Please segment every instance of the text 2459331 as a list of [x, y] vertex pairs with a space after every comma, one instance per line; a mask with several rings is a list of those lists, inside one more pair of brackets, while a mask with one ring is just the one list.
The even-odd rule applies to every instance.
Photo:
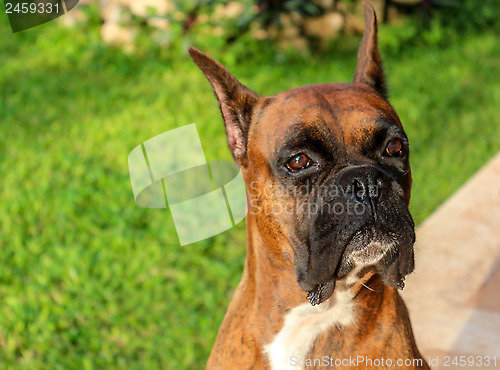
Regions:
[[58, 3], [31, 2], [22, 3], [18, 3], [14, 4], [10, 2], [6, 2], [6, 13], [11, 14], [36, 14], [36, 13], [40, 14], [45, 13], [45, 14], [58, 13], [60, 12], [60, 4]]

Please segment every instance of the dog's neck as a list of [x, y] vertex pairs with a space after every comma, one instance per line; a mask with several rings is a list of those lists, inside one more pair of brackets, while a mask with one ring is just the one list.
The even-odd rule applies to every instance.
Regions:
[[301, 303], [305, 302], [305, 293], [301, 290], [296, 281], [296, 275], [294, 270], [292, 261], [280, 251], [271, 249], [266, 245], [259, 229], [254, 215], [249, 214], [246, 219], [247, 227], [247, 253], [243, 277], [253, 289], [250, 293], [254, 295], [254, 300], [259, 304], [259, 309], [282, 310], [284, 311]]
[[[270, 250], [265, 243], [257, 224], [255, 216], [249, 213], [246, 220], [247, 228], [247, 252], [241, 285], [244, 284], [248, 300], [254, 307], [254, 312], [260, 316], [265, 315], [275, 320], [266, 327], [264, 338], [272, 335], [281, 329], [283, 323], [281, 319], [293, 308], [303, 304], [311, 305], [306, 299], [307, 293], [300, 289], [292, 261], [279, 250]], [[367, 289], [373, 294], [382, 294], [382, 290], [373, 290], [365, 284], [373, 277], [374, 273], [370, 271], [359, 278], [355, 277], [359, 270], [337, 282], [336, 293], [349, 291], [349, 295], [355, 300], [359, 292], [363, 289]]]
[[[282, 368], [289, 363], [291, 357], [306, 358], [315, 340], [335, 326], [348, 325], [358, 320], [364, 314], [363, 309], [367, 304], [362, 297], [358, 300], [358, 296], [383, 294], [383, 289], [371, 289], [367, 283], [374, 275], [371, 271], [357, 279], [351, 276], [338, 281], [334, 294], [326, 301], [314, 307], [307, 301], [305, 292], [301, 290], [296, 280], [296, 276], [292, 261], [267, 247], [259, 230], [254, 216], [249, 214], [247, 218], [247, 254], [241, 285], [248, 302], [251, 306], [247, 324], [251, 326], [256, 322], [260, 322], [256, 339], [272, 368]], [[381, 299], [372, 300], [380, 303]]]

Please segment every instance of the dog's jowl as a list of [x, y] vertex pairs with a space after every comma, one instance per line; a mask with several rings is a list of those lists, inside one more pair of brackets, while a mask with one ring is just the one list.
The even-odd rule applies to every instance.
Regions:
[[243, 175], [247, 191], [247, 255], [242, 278], [228, 309], [207, 364], [209, 369], [364, 368], [428, 368], [416, 346], [406, 308], [396, 289], [403, 289], [405, 276], [414, 270], [414, 224], [408, 209], [411, 185], [408, 139], [396, 112], [387, 100], [382, 64], [378, 49], [376, 17], [372, 7], [365, 2], [366, 31], [359, 49], [354, 83], [328, 83], [299, 87], [268, 97], [258, 95], [242, 84], [222, 65], [194, 48], [189, 49], [191, 56], [210, 82], [219, 102], [226, 130], [229, 148]]

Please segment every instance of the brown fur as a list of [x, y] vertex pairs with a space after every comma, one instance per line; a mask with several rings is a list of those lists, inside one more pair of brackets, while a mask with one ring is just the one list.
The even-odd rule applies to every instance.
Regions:
[[[306, 128], [312, 137], [330, 137], [329, 145], [336, 145], [340, 166], [351, 162], [367, 164], [371, 161], [361, 154], [371, 150], [369, 146], [378, 130], [376, 122], [381, 119], [401, 126], [398, 116], [387, 101], [381, 62], [377, 44], [376, 18], [371, 6], [365, 4], [366, 30], [358, 55], [357, 67], [353, 84], [325, 84], [300, 87], [269, 97], [261, 97], [240, 83], [220, 64], [194, 48], [190, 48], [190, 54], [209, 80], [219, 101], [226, 126], [229, 147], [235, 160], [240, 166], [246, 184], [249, 211], [247, 215], [247, 254], [243, 275], [221, 326], [207, 365], [207, 369], [265, 369], [270, 365], [262, 350], [282, 328], [285, 315], [293, 308], [306, 302], [306, 295], [297, 283], [294, 264], [299, 253], [296, 232], [297, 221], [287, 213], [256, 212], [278, 205], [290, 205], [294, 201], [273, 190], [282, 183], [269, 164], [270, 159], [286, 140], [284, 133]], [[320, 358], [325, 355], [340, 358], [362, 355], [374, 359], [383, 357], [395, 359], [422, 358], [415, 343], [406, 307], [395, 289], [385, 286], [378, 275], [374, 275], [366, 284], [371, 290], [358, 284], [354, 287], [355, 321], [352, 325], [331, 328], [316, 339], [308, 357]], [[408, 205], [410, 197], [411, 174], [408, 170], [403, 179], [404, 197]], [[429, 368], [425, 362], [421, 368]]]

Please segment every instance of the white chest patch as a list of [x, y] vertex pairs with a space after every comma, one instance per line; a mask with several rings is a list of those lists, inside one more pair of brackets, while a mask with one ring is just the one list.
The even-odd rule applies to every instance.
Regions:
[[303, 368], [297, 366], [296, 360], [304, 360], [309, 352], [314, 341], [321, 333], [336, 325], [344, 326], [353, 322], [353, 296], [349, 289], [344, 291], [335, 292], [333, 296], [325, 302], [317, 306], [312, 306], [308, 303], [302, 304], [294, 308], [285, 315], [283, 328], [277, 333], [272, 342], [265, 346], [264, 352], [268, 357], [272, 370], [296, 369], [295, 370]]

